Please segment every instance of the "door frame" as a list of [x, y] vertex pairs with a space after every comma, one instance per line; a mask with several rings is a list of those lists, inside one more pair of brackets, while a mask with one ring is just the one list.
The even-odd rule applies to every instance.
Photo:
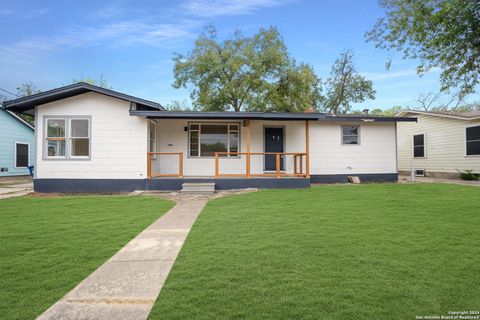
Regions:
[[[263, 152], [266, 152], [266, 140], [265, 129], [270, 128], [278, 128], [282, 129], [283, 133], [283, 152], [286, 152], [286, 126], [284, 125], [277, 125], [273, 124], [271, 125], [263, 125], [262, 131], [263, 147]], [[281, 163], [280, 168], [281, 166], [281, 172], [285, 172], [286, 168], [285, 157], [281, 157]], [[263, 171], [266, 172], [275, 172], [275, 170], [266, 170], [265, 165], [265, 157], [264, 155], [263, 164]], [[282, 169], [283, 166], [283, 171]]]

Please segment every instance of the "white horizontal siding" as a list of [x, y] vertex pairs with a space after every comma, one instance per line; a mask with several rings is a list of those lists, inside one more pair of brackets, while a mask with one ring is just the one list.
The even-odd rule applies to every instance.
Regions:
[[[310, 171], [312, 175], [321, 174], [355, 174], [378, 173], [396, 173], [395, 124], [390, 122], [381, 123], [379, 122], [370, 123], [360, 122], [345, 123], [329, 122], [310, 122]], [[342, 136], [341, 125], [360, 125], [360, 145], [342, 145]]]
[[[87, 93], [43, 105], [37, 108], [38, 124], [37, 133], [37, 155], [36, 172], [37, 178], [67, 178], [90, 179], [94, 178], [101, 179], [141, 179], [146, 177], [147, 127], [148, 121], [144, 118], [129, 116], [129, 102], [95, 93]], [[76, 116], [74, 115], [91, 116], [91, 160], [43, 160], [44, 132], [44, 116]]]
[[[395, 136], [395, 123], [351, 123], [360, 125], [361, 145], [357, 146], [347, 146], [341, 145], [341, 125], [347, 123], [319, 122], [311, 121], [310, 126], [310, 174], [396, 173]], [[215, 165], [214, 158], [188, 157], [188, 132], [183, 129], [190, 123], [199, 121], [179, 120], [157, 120], [157, 152], [184, 152], [184, 176], [213, 176], [215, 172]], [[302, 153], [306, 151], [305, 121], [287, 121], [283, 122], [267, 121], [251, 121], [251, 152], [264, 152], [264, 128], [270, 126], [277, 126], [284, 127], [285, 151], [289, 153], [297, 152]], [[219, 159], [220, 173], [233, 174], [244, 174], [246, 169], [245, 155], [239, 158]], [[178, 172], [178, 156], [161, 156], [154, 166], [157, 173], [165, 174]], [[251, 155], [251, 174], [263, 173], [263, 156]], [[240, 138], [241, 142], [240, 152], [246, 152], [246, 128], [241, 126]], [[293, 173], [293, 157], [287, 155], [286, 162], [286, 168], [289, 173]]]
[[[413, 115], [418, 118], [418, 123], [399, 123], [398, 127], [399, 163], [399, 170], [408, 172], [411, 168], [412, 157], [415, 168], [421, 168], [431, 172], [435, 172], [456, 173], [456, 170], [472, 169], [476, 172], [480, 172], [480, 157], [476, 156], [465, 156], [465, 129], [467, 126], [480, 125], [480, 120], [471, 121], [426, 115]], [[415, 134], [425, 134], [426, 152], [426, 157], [424, 158], [413, 158], [413, 137]]]

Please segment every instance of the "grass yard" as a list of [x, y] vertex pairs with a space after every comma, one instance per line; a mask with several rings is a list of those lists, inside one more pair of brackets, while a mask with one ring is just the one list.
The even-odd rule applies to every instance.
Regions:
[[325, 186], [313, 187], [309, 190], [271, 190], [210, 200], [194, 226], [163, 288], [151, 314], [151, 319], [180, 319], [249, 318], [263, 319], [300, 318], [333, 319], [415, 319], [415, 315], [446, 314], [450, 311], [480, 310], [480, 188], [442, 184], [418, 184], [412, 185], [373, 184], [354, 186]]
[[44, 311], [92, 272], [130, 240], [174, 205], [171, 201], [150, 197], [102, 196], [94, 197], [65, 197], [45, 198], [23, 197], [0, 201], [0, 319], [33, 319]]

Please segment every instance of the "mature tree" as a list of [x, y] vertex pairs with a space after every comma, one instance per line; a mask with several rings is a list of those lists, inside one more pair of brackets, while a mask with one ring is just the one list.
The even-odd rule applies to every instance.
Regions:
[[166, 110], [171, 111], [190, 111], [192, 110], [187, 101], [188, 100], [173, 100], [172, 102], [167, 104], [163, 106]]
[[440, 79], [442, 92], [454, 88], [460, 88], [463, 95], [474, 92], [476, 86], [480, 80], [480, 1], [476, 0], [379, 0], [380, 6], [386, 10], [386, 17], [379, 19], [372, 30], [366, 34], [367, 40], [372, 41], [380, 48], [401, 51], [404, 58], [420, 59], [420, 63], [417, 67], [417, 71], [420, 75], [434, 68], [440, 68], [442, 71]]
[[31, 82], [25, 82], [16, 88], [17, 94], [16, 92], [17, 97], [23, 97], [31, 95], [42, 92]]
[[321, 110], [332, 113], [346, 113], [350, 111], [352, 103], [360, 103], [370, 99], [375, 99], [376, 92], [374, 91], [372, 82], [356, 72], [353, 62], [353, 52], [348, 50], [341, 53], [340, 57], [335, 62], [331, 69], [330, 78], [327, 79], [324, 85], [325, 87], [325, 101]]
[[95, 78], [90, 76], [86, 77], [81, 76], [81, 77], [77, 79], [73, 79], [72, 82], [73, 83], [83, 82], [100, 87], [108, 89], [112, 89], [112, 87], [108, 82], [106, 79], [105, 80], [102, 74], [98, 79]]
[[294, 65], [285, 69], [276, 82], [270, 84], [266, 93], [266, 99], [260, 98], [258, 103], [252, 103], [248, 108], [249, 111], [267, 111], [290, 112], [303, 112], [308, 109], [317, 109], [323, 100], [321, 93], [321, 82], [310, 65], [301, 63], [299, 66]]
[[[286, 47], [277, 29], [273, 27], [266, 29], [260, 29], [258, 33], [250, 37], [245, 37], [237, 30], [231, 39], [219, 41], [215, 28], [208, 26], [207, 31], [196, 40], [194, 49], [185, 56], [177, 53], [174, 58], [174, 73], [175, 79], [173, 86], [177, 88], [193, 85], [191, 96], [195, 108], [207, 111], [245, 110], [284, 111], [300, 111], [311, 108], [317, 98], [316, 87], [318, 80], [311, 68], [303, 64], [298, 67], [290, 57]], [[286, 98], [290, 102], [286, 102], [281, 99]]]

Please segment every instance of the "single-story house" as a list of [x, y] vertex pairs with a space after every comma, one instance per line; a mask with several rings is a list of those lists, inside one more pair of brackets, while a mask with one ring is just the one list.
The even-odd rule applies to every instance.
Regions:
[[358, 176], [364, 181], [397, 181], [396, 130], [398, 122], [415, 122], [415, 118], [356, 116], [338, 116], [319, 113], [206, 112], [187, 112], [167, 111], [158, 103], [83, 83], [78, 83], [5, 103], [6, 109], [36, 115], [36, 151], [34, 189], [41, 192], [103, 192], [139, 190], [180, 190], [183, 183], [213, 182], [216, 189], [287, 187], [292, 188], [307, 187], [312, 183], [347, 182], [347, 176]]
[[0, 106], [0, 177], [26, 175], [30, 174], [28, 167], [34, 163], [34, 152], [35, 130], [31, 125], [14, 113], [6, 110]]
[[415, 175], [442, 178], [459, 178], [458, 170], [472, 170], [476, 173], [480, 173], [480, 111], [464, 112], [403, 110], [396, 115], [403, 118], [408, 117], [417, 118], [417, 122], [412, 124], [398, 123], [398, 150], [399, 170], [401, 174], [410, 174], [413, 170]]

